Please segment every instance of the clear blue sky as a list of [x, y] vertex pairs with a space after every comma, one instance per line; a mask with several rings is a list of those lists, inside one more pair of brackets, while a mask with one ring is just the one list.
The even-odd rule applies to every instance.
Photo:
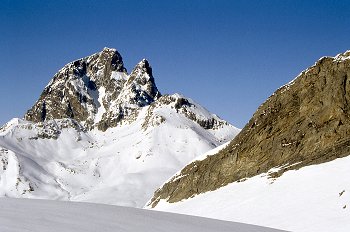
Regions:
[[178, 92], [197, 101], [211, 111], [239, 127], [243, 127], [260, 104], [279, 87], [292, 79], [322, 56], [332, 56], [350, 49], [350, 1], [279, 1], [222, 1], [218, 0], [168, 1], [115, 1], [52, 1], [28, 1], [0, 0], [0, 125], [14, 117], [21, 117], [36, 100], [53, 75], [68, 62], [99, 51], [104, 47], [115, 47], [122, 55], [126, 66], [129, 71], [143, 58], [147, 58], [152, 65], [157, 84], [162, 93], [173, 93]]

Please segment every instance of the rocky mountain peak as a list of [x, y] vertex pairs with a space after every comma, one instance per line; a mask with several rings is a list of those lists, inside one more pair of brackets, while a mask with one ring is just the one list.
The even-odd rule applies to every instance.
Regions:
[[192, 100], [178, 94], [161, 96], [155, 82], [149, 62], [144, 60], [137, 64], [129, 76], [126, 72], [120, 54], [114, 49], [105, 48], [103, 51], [67, 64], [56, 74], [45, 88], [38, 100], [25, 116], [26, 120], [13, 120], [0, 129], [0, 158], [3, 158], [0, 167], [0, 176], [9, 176], [6, 183], [0, 185], [0, 196], [59, 199], [70, 200], [84, 200], [140, 207], [144, 205], [156, 188], [179, 168], [199, 154], [215, 147], [233, 138], [239, 130], [210, 112]]
[[146, 59], [144, 59], [138, 63], [130, 74], [125, 87], [126, 90], [123, 96], [128, 103], [135, 104], [139, 106], [144, 106], [149, 104], [158, 99], [161, 95], [157, 87], [152, 73], [152, 69], [149, 63]]
[[147, 59], [143, 59], [136, 65], [135, 69], [139, 69], [143, 71], [142, 72], [146, 73], [151, 76], [153, 75], [152, 73], [152, 69], [150, 65], [148, 60]]
[[137, 64], [129, 76], [125, 79], [123, 79], [123, 86], [115, 100], [109, 102], [109, 108], [110, 110], [103, 114], [102, 121], [98, 123], [98, 128], [104, 131], [108, 128], [116, 126], [121, 120], [131, 121], [135, 120], [141, 108], [149, 105], [158, 99], [161, 95], [155, 83], [155, 80], [152, 74], [152, 69], [149, 63], [146, 59], [144, 59]]
[[[147, 118], [152, 118], [153, 113], [151, 111], [164, 106], [176, 109], [177, 113], [183, 114], [189, 119], [195, 122], [205, 129], [214, 130], [228, 125], [226, 122], [209, 114], [202, 115], [200, 112], [207, 112], [204, 108], [200, 107], [196, 108], [195, 104], [189, 103], [189, 100], [183, 97], [169, 96], [162, 96], [156, 85], [151, 66], [148, 60], [144, 59], [137, 64], [128, 76], [121, 56], [115, 49], [105, 48], [100, 52], [92, 55], [69, 63], [62, 68], [53, 78], [45, 88], [38, 100], [34, 105], [25, 115], [25, 120], [36, 122], [43, 122], [55, 119], [73, 119], [81, 124], [88, 129], [98, 128], [103, 131], [124, 123], [131, 123], [135, 121], [144, 107], [150, 106]], [[146, 122], [143, 127], [147, 128]]]
[[[120, 119], [126, 117], [131, 110], [121, 109], [131, 105], [139, 107], [149, 104], [160, 96], [153, 77], [151, 68], [148, 61], [144, 59], [137, 65], [129, 76], [124, 66], [122, 57], [116, 49], [109, 48], [105, 48], [101, 51], [90, 56], [73, 61], [64, 66], [53, 78], [45, 88], [38, 100], [30, 110], [25, 114], [25, 119], [31, 121], [40, 122], [52, 119], [71, 118], [83, 123], [90, 128], [96, 125], [100, 128], [102, 124], [104, 129], [109, 126], [115, 125]], [[114, 122], [105, 124], [105, 120]], [[113, 120], [107, 119], [113, 116]]]
[[179, 174], [174, 177], [155, 193], [151, 203], [154, 207], [162, 198], [173, 203], [207, 191], [212, 191], [235, 181], [243, 181], [247, 178], [264, 173], [275, 168], [277, 170], [269, 172], [270, 178], [277, 178], [286, 171], [298, 169], [303, 167], [327, 162], [350, 154], [350, 63], [350, 52], [348, 51], [335, 57], [323, 57], [313, 66], [304, 71], [293, 81], [280, 88], [261, 105], [247, 124], [237, 136], [232, 140], [228, 146], [217, 153], [202, 160], [195, 161], [186, 166]]
[[138, 63], [134, 68], [131, 73], [129, 78], [128, 81], [129, 85], [132, 82], [136, 81], [139, 84], [144, 85], [148, 82], [150, 81], [154, 83], [151, 84], [155, 85], [153, 76], [152, 72], [152, 68], [149, 63], [146, 59], [144, 59]]
[[[118, 96], [128, 75], [121, 56], [115, 49], [105, 48], [100, 52], [84, 58], [79, 59], [69, 63], [56, 73], [44, 90], [38, 100], [30, 110], [25, 114], [25, 119], [30, 121], [39, 122], [52, 119], [72, 118], [91, 126], [95, 120], [99, 108], [106, 102]], [[106, 93], [102, 98], [102, 92]]]
[[99, 59], [102, 64], [105, 62], [109, 62], [110, 64], [111, 71], [124, 72], [126, 73], [127, 71], [125, 67], [124, 66], [122, 58], [120, 54], [117, 50], [113, 48], [109, 48], [105, 47], [100, 53], [99, 55]]

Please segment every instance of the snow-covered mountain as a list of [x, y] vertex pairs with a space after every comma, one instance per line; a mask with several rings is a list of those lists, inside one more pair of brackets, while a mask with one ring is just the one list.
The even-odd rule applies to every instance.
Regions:
[[192, 100], [179, 94], [161, 95], [155, 84], [151, 68], [147, 60], [142, 60], [129, 75], [124, 67], [120, 54], [114, 49], [105, 48], [100, 52], [67, 64], [56, 74], [44, 90], [38, 100], [22, 119], [14, 119], [0, 128], [0, 196], [27, 198], [38, 198], [96, 202], [128, 206], [142, 207], [152, 195], [155, 189], [187, 163], [200, 154], [232, 139], [240, 130], [208, 111]]
[[280, 88], [261, 105], [248, 123], [232, 141], [199, 157], [187, 165], [158, 189], [148, 206], [160, 210], [196, 215], [248, 223], [295, 231], [350, 231], [350, 194], [348, 174], [350, 173], [350, 83], [350, 50], [335, 57], [322, 57], [316, 64], [304, 71], [294, 80]]

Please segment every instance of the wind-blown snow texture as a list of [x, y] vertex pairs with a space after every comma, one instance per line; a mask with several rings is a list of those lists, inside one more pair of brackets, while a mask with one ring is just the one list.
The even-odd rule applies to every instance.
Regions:
[[158, 210], [214, 218], [224, 220], [235, 221], [293, 231], [330, 231], [345, 232], [350, 231], [350, 181], [348, 177], [350, 172], [350, 156], [344, 158], [340, 158], [330, 162], [306, 167], [299, 170], [293, 170], [285, 173], [280, 177], [276, 179], [268, 178], [268, 174], [260, 175], [246, 180], [242, 182], [236, 182], [211, 192], [200, 194], [192, 198], [175, 203], [169, 203], [163, 200], [154, 209]]
[[244, 224], [182, 215], [131, 208], [85, 203], [79, 203], [39, 200], [17, 199], [2, 198], [0, 201], [0, 231], [5, 232], [22, 232], [26, 231], [45, 232], [61, 231], [66, 232], [94, 232], [99, 231], [110, 232], [142, 232], [146, 231], [159, 232], [182, 232], [186, 231], [195, 232], [274, 232], [279, 230]]
[[[32, 120], [13, 119], [0, 129], [0, 196], [23, 198], [35, 198], [83, 201], [138, 207], [142, 207], [152, 195], [155, 189], [196, 156], [232, 139], [240, 130], [234, 127], [191, 100], [179, 94], [161, 96], [155, 84], [150, 65], [147, 60], [142, 60], [128, 76], [118, 52], [114, 49], [106, 48], [101, 52], [68, 64], [55, 75], [31, 110], [26, 114], [26, 118]], [[62, 110], [63, 106], [68, 108]]]

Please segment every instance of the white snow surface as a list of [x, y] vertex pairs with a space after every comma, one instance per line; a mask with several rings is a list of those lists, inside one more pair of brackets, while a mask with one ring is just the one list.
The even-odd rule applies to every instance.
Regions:
[[[34, 123], [19, 119], [13, 119], [0, 129], [0, 196], [20, 198], [52, 199], [91, 202], [136, 207], [143, 207], [152, 196], [154, 191], [163, 183], [181, 168], [197, 156], [222, 144], [232, 139], [240, 130], [228, 124], [224, 124], [215, 130], [207, 130], [177, 111], [170, 105], [158, 105], [150, 110], [150, 106], [142, 107], [134, 122], [124, 122], [119, 125], [104, 132], [97, 130], [86, 131], [76, 122], [69, 119], [53, 120], [42, 123]], [[197, 105], [192, 105], [193, 110], [198, 110], [198, 115], [208, 115], [216, 117]], [[143, 125], [147, 120], [147, 128]], [[44, 138], [48, 136], [57, 138]]]
[[141, 232], [145, 231], [154, 232], [185, 232], [183, 231], [195, 232], [274, 232], [279, 230], [238, 223], [222, 221], [204, 218], [160, 212], [124, 207], [113, 206], [98, 204], [70, 202], [38, 200], [0, 198], [0, 231], [5, 232], [24, 232], [28, 231], [43, 232], [54, 232], [58, 231], [65, 232], [94, 232], [98, 231], [111, 232]]
[[350, 156], [343, 158], [339, 158], [333, 161], [317, 165], [308, 166], [301, 169], [288, 171], [280, 177], [276, 179], [268, 178], [268, 174], [264, 174], [248, 179], [243, 182], [235, 182], [211, 192], [204, 193], [183, 201], [175, 203], [169, 203], [162, 199], [155, 209], [155, 210], [172, 212], [240, 222], [292, 231], [310, 231], [327, 232], [331, 231], [344, 232], [350, 231], [350, 179], [348, 178], [350, 171]]
[[122, 72], [112, 71], [111, 74], [111, 78], [114, 78], [116, 80], [126, 80], [128, 79], [128, 75], [126, 73]]
[[106, 110], [103, 103], [103, 99], [105, 96], [105, 89], [104, 87], [100, 87], [98, 91], [99, 95], [98, 96], [98, 100], [95, 102], [97, 102], [99, 106], [97, 110], [97, 112], [95, 116], [94, 122], [96, 123], [100, 121], [101, 121], [103, 115], [106, 111]]

